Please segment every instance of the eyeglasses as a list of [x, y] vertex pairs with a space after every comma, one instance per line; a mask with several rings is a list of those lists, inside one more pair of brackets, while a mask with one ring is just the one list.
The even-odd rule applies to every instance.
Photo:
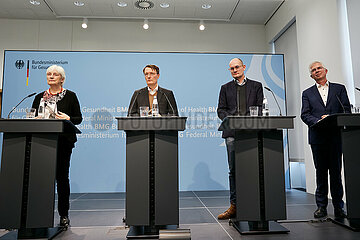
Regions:
[[311, 73], [313, 73], [318, 70], [322, 70], [325, 68], [321, 66], [314, 68], [311, 69]]
[[242, 67], [243, 67], [243, 65], [239, 66], [241, 65], [237, 65], [234, 67], [230, 67], [228, 70], [232, 71], [237, 70]]
[[155, 72], [150, 72], [148, 73], [144, 73], [145, 76], [149, 76], [147, 75], [153, 76], [158, 74]]

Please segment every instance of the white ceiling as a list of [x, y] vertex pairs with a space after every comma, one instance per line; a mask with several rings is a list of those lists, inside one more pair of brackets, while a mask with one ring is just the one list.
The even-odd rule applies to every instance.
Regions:
[[[37, 6], [32, 5], [29, 0], [0, 0], [0, 18], [21, 19], [49, 20], [60, 19], [76, 19], [86, 17], [90, 19], [134, 19], [181, 20], [200, 20], [220, 22], [225, 22], [241, 24], [265, 24], [267, 21], [278, 8], [284, 0], [146, 0], [154, 3], [154, 7], [150, 9], [139, 9], [135, 7], [136, 0], [79, 0], [86, 4], [82, 7], [74, 6], [74, 0], [37, 0], [41, 4]], [[171, 7], [164, 9], [160, 7], [160, 3], [168, 3]], [[202, 4], [210, 4], [211, 8], [207, 10], [201, 8]], [[119, 2], [124, 2], [128, 5], [123, 8], [116, 5]]]

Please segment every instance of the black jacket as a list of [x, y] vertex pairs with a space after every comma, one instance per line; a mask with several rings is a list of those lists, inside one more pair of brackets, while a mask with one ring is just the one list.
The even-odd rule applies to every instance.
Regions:
[[[219, 118], [222, 120], [226, 117], [230, 115], [230, 116], [235, 114], [237, 109], [237, 85], [234, 80], [233, 80], [221, 86], [219, 97], [217, 113]], [[247, 78], [246, 87], [246, 115], [249, 115], [250, 112], [249, 107], [252, 106], [257, 106], [262, 107], [263, 99], [263, 91], [261, 83]], [[230, 137], [234, 137], [235, 134], [233, 130], [227, 130], [223, 132], [222, 137], [225, 138]]]
[[[176, 101], [173, 92], [164, 88], [161, 88], [159, 85], [158, 89], [157, 98], [159, 107], [159, 111], [160, 115], [164, 116], [169, 115], [178, 116], [178, 111]], [[143, 106], [147, 106], [150, 107], [148, 91], [147, 87], [143, 88], [135, 91], [131, 99], [128, 110], [128, 116], [139, 116], [140, 112], [139, 107]]]
[[[70, 116], [70, 121], [75, 125], [81, 124], [82, 120], [82, 116], [78, 99], [75, 93], [67, 89], [65, 95], [61, 100], [57, 102], [57, 110], [61, 112], [65, 113]], [[60, 135], [59, 141], [66, 141], [70, 144], [74, 144], [77, 141], [76, 134], [64, 134]], [[31, 108], [35, 108], [38, 112], [39, 104], [40, 106], [40, 101], [43, 96], [44, 92], [42, 92], [36, 95]]]

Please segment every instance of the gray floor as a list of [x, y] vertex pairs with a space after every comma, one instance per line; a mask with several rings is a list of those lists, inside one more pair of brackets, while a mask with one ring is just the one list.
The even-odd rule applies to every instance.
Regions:
[[[207, 240], [238, 239], [285, 239], [301, 240], [306, 239], [333, 240], [344, 239], [360, 239], [360, 233], [352, 231], [328, 221], [322, 222], [308, 221], [313, 219], [313, 212], [316, 207], [314, 203], [314, 196], [298, 190], [290, 190], [286, 192], [287, 200], [287, 220], [279, 222], [291, 232], [287, 234], [259, 235], [240, 235], [234, 228], [229, 225], [228, 220], [218, 221], [216, 216], [228, 207], [229, 197], [228, 191], [222, 191], [180, 192], [180, 228], [191, 230], [191, 237], [196, 240], [201, 239]], [[79, 240], [92, 239], [96, 240], [107, 239], [126, 239], [126, 235], [128, 230], [122, 221], [125, 211], [125, 193], [89, 193], [87, 194], [71, 194], [71, 209], [70, 214], [71, 224], [71, 228], [67, 231], [60, 234], [54, 239]], [[14, 232], [8, 233], [6, 230], [0, 229], [0, 239], [2, 240], [11, 238]], [[333, 217], [333, 210], [331, 204], [328, 206], [329, 217]], [[56, 212], [54, 222], [56, 224], [59, 220]], [[291, 220], [305, 220], [303, 221], [293, 221]]]

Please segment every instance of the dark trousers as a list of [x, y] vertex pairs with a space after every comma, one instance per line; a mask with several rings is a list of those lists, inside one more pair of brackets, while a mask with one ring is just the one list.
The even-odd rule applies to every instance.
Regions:
[[57, 156], [57, 161], [56, 178], [58, 198], [58, 211], [60, 216], [68, 216], [69, 207], [70, 207], [69, 201], [70, 191], [69, 172], [70, 164], [70, 160], [72, 149], [74, 145], [69, 143], [65, 141], [61, 141], [59, 140]]
[[234, 139], [233, 137], [229, 137], [225, 139], [225, 144], [226, 142], [228, 160], [229, 172], [229, 176], [230, 194], [230, 203], [236, 205], [236, 194], [235, 175], [235, 152]]
[[341, 177], [342, 157], [342, 149], [341, 144], [330, 143], [332, 144], [311, 144], [311, 146], [315, 168], [316, 168], [316, 180], [317, 186], [315, 195], [316, 201], [318, 207], [327, 207], [328, 201], [328, 173], [330, 176], [330, 190], [333, 204], [334, 208], [344, 208], [343, 195], [343, 189]]

